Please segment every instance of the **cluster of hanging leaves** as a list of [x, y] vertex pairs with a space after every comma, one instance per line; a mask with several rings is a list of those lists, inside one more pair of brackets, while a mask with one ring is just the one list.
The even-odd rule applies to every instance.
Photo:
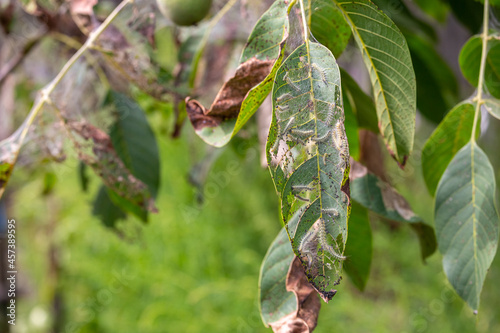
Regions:
[[[272, 89], [273, 114], [266, 150], [269, 167], [281, 204], [281, 214], [285, 227], [271, 247], [264, 261], [261, 273], [261, 302], [264, 321], [276, 331], [286, 331], [286, 327], [305, 327], [303, 331], [310, 331], [314, 328], [319, 307], [309, 299], [311, 290], [316, 290], [327, 303], [336, 293], [335, 287], [341, 281], [343, 264], [356, 285], [363, 290], [369, 274], [371, 259], [371, 231], [367, 214], [369, 209], [388, 219], [409, 223], [420, 237], [424, 258], [433, 253], [436, 247], [433, 229], [421, 222], [401, 196], [366, 170], [357, 172], [359, 179], [355, 188], [359, 199], [352, 204], [349, 184], [350, 150], [359, 155], [357, 126], [380, 132], [391, 155], [403, 166], [412, 149], [416, 106], [415, 78], [407, 43], [396, 25], [370, 1], [339, 2], [327, 0], [304, 1], [304, 15], [308, 27], [292, 27], [301, 17], [298, 1], [276, 0], [256, 24], [249, 38], [234, 76], [225, 83], [208, 109], [195, 99], [186, 99], [188, 115], [198, 135], [206, 142], [215, 146], [225, 145], [252, 115]], [[341, 55], [353, 35], [371, 78], [375, 102], [361, 90], [352, 78], [338, 67], [334, 54]], [[298, 262], [309, 283], [302, 284], [301, 291], [291, 285]], [[306, 40], [297, 46], [295, 32], [305, 28], [320, 42]], [[349, 244], [346, 237], [351, 229], [356, 238]], [[352, 206], [354, 210], [352, 216], [352, 226], [347, 226]], [[284, 53], [292, 46], [291, 54]], [[311, 311], [316, 312], [312, 319]]]
[[[443, 256], [443, 266], [448, 279], [456, 291], [476, 313], [479, 307], [481, 290], [488, 270], [496, 253], [498, 242], [500, 220], [496, 206], [496, 188], [495, 173], [489, 159], [476, 142], [480, 132], [479, 119], [481, 107], [492, 117], [500, 119], [500, 43], [498, 39], [500, 31], [486, 28], [485, 34], [475, 35], [467, 41], [460, 52], [459, 61], [462, 74], [477, 90], [474, 96], [457, 104], [446, 116], [427, 141], [422, 152], [422, 164], [424, 177], [428, 190], [435, 198], [435, 225], [439, 249]], [[487, 19], [490, 8], [485, 7], [483, 19]], [[484, 68], [480, 68], [482, 61], [484, 57]], [[482, 86], [478, 85], [483, 74]], [[499, 5], [493, 1], [492, 5]]]

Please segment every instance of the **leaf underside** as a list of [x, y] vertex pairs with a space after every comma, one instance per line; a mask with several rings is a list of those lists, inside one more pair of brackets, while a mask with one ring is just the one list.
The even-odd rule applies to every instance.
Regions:
[[[273, 89], [273, 118], [266, 150], [270, 171], [278, 194], [281, 198], [281, 212], [294, 252], [301, 260], [309, 280], [326, 302], [335, 294], [334, 286], [340, 282], [344, 248], [347, 238], [347, 222], [350, 211], [350, 203], [348, 182], [349, 166], [349, 150], [345, 132], [339, 69], [331, 52], [325, 46], [315, 43], [301, 45], [292, 53], [278, 70]], [[291, 218], [299, 209], [304, 209], [296, 228], [291, 228], [288, 224]]]
[[473, 310], [478, 310], [480, 295], [486, 274], [496, 253], [499, 233], [499, 219], [495, 204], [496, 185], [494, 171], [486, 155], [474, 142], [470, 142], [459, 151], [448, 166], [437, 188], [435, 208], [435, 226], [440, 251], [443, 255], [443, 264], [444, 270], [450, 282], [457, 292]]
[[369, 0], [360, 0], [344, 2], [335, 0], [351, 27], [356, 43], [361, 52], [365, 64], [369, 72], [373, 90], [379, 123], [380, 132], [389, 151], [400, 165], [404, 165], [408, 156], [412, 150], [415, 127], [416, 101], [416, 80], [406, 40], [394, 23]]

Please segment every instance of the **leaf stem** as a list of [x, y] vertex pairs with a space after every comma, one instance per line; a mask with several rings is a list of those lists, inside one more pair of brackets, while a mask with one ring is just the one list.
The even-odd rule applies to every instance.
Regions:
[[489, 38], [488, 34], [489, 18], [489, 0], [485, 0], [484, 5], [483, 20], [482, 43], [482, 52], [480, 66], [478, 85], [478, 93], [476, 99], [477, 103], [475, 113], [471, 137], [471, 141], [475, 143], [476, 134], [476, 130], [480, 112], [481, 106], [484, 102], [483, 97], [483, 88], [485, 69], [487, 54], [487, 46]]

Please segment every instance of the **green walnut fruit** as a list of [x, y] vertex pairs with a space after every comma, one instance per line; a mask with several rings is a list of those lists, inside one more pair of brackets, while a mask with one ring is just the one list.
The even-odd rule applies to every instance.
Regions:
[[163, 15], [171, 19], [176, 25], [187, 26], [192, 25], [197, 23], [207, 16], [212, 4], [212, 0], [156, 0], [159, 8]]

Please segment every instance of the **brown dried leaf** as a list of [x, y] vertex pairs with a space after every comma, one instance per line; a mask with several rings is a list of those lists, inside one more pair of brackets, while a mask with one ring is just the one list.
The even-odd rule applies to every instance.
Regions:
[[68, 130], [79, 136], [82, 140], [78, 140], [73, 136], [75, 140], [75, 147], [81, 160], [92, 168], [102, 179], [106, 186], [131, 203], [151, 212], [157, 212], [151, 194], [145, 184], [133, 176], [118, 156], [112, 145], [110, 137], [103, 131], [92, 125], [83, 121], [73, 121], [67, 123]]
[[316, 291], [309, 282], [304, 272], [304, 269], [299, 258], [295, 257], [291, 264], [287, 277], [286, 285], [287, 291], [291, 291], [295, 293], [297, 302], [297, 311], [292, 313], [278, 321], [270, 324], [274, 332], [279, 333], [309, 333], [313, 331], [317, 324], [317, 319], [320, 311], [321, 303], [317, 295]]
[[220, 90], [211, 106], [208, 110], [197, 101], [188, 97], [186, 100], [186, 107], [188, 115], [196, 131], [200, 130], [206, 127], [215, 127], [226, 119], [237, 118], [243, 101], [250, 90], [264, 80], [270, 72], [275, 62], [274, 60], [259, 60], [255, 58], [251, 58], [238, 67], [234, 76], [225, 83]]

